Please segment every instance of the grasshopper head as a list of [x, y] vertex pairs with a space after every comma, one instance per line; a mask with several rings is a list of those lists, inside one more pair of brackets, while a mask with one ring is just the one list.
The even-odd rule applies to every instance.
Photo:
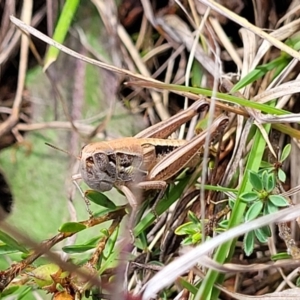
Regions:
[[89, 187], [95, 190], [102, 192], [106, 191], [111, 190], [116, 180], [116, 172], [115, 168], [109, 161], [108, 156], [104, 152], [98, 151], [95, 153], [91, 153], [82, 151], [81, 157], [80, 170], [81, 175], [83, 179]]

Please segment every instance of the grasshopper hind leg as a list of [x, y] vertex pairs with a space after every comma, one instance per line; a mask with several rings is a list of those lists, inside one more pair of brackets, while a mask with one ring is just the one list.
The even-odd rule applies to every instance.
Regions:
[[157, 220], [159, 219], [159, 215], [157, 211], [157, 206], [159, 202], [163, 197], [165, 195], [167, 188], [167, 184], [166, 186], [160, 189], [158, 193], [156, 193], [154, 198], [154, 202], [151, 208], [151, 212], [152, 212], [156, 219]]
[[126, 186], [120, 186], [119, 188], [124, 194], [131, 208], [131, 211], [129, 217], [128, 226], [131, 237], [133, 242], [135, 241], [134, 233], [133, 232], [134, 226], [136, 225], [136, 221], [138, 213], [141, 207], [141, 199], [142, 193], [137, 189], [136, 188], [132, 190]]
[[156, 207], [159, 201], [163, 196], [166, 190], [167, 186], [166, 182], [162, 181], [153, 181], [151, 182], [141, 182], [137, 184], [134, 188], [130, 188], [126, 186], [120, 186], [119, 188], [124, 194], [131, 208], [131, 211], [129, 217], [128, 226], [132, 240], [134, 241], [134, 237], [133, 230], [136, 224], [137, 220], [138, 214], [142, 206], [142, 202], [144, 198], [143, 190], [160, 190], [155, 198], [154, 204], [151, 209], [152, 212], [155, 216], [157, 220], [159, 216], [156, 211]]
[[152, 213], [155, 215], [156, 219], [160, 218], [156, 210], [156, 208], [158, 203], [163, 197], [166, 191], [167, 187], [167, 183], [165, 181], [161, 181], [159, 180], [157, 181], [140, 182], [138, 185], [138, 187], [144, 190], [155, 190], [159, 191], [157, 195], [155, 197], [154, 203], [151, 209]]

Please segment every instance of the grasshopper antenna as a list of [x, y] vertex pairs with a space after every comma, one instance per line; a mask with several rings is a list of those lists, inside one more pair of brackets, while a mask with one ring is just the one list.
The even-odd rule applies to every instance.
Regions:
[[65, 149], [58, 148], [58, 147], [46, 142], [45, 143], [46, 145], [52, 148], [62, 152], [69, 155], [74, 157], [79, 160], [80, 160], [80, 157], [73, 154], [68, 151], [64, 150]]
[[[85, 202], [86, 206], [86, 208], [90, 216], [93, 216], [92, 212], [89, 207], [90, 203], [88, 199], [85, 196], [85, 194], [80, 187], [76, 181], [77, 180], [82, 178], [81, 174], [76, 174], [72, 176], [72, 179], [73, 183], [79, 191]], [[79, 160], [82, 158], [73, 154], [68, 151], [65, 150], [57, 147], [49, 143], [45, 142], [46, 145], [52, 148], [67, 154], [74, 157]]]

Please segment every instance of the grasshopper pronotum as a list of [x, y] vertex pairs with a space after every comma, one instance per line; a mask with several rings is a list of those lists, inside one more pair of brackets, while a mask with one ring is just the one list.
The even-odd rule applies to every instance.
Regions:
[[138, 191], [149, 190], [160, 190], [158, 199], [161, 197], [167, 185], [167, 181], [176, 175], [184, 168], [194, 166], [196, 160], [199, 156], [202, 145], [203, 147], [208, 131], [210, 135], [210, 139], [214, 139], [218, 135], [224, 130], [228, 122], [228, 117], [221, 115], [212, 124], [210, 130], [206, 130], [189, 141], [166, 139], [169, 135], [193, 117], [203, 111], [208, 107], [208, 103], [203, 100], [199, 100], [188, 108], [168, 119], [150, 127], [141, 132], [134, 137], [129, 137], [108, 141], [90, 143], [82, 148], [80, 158], [80, 174], [73, 175], [73, 180], [83, 179], [90, 188], [102, 192], [110, 190], [114, 187], [123, 192], [127, 199], [132, 209], [129, 223], [132, 229], [139, 206], [142, 200], [138, 195]]

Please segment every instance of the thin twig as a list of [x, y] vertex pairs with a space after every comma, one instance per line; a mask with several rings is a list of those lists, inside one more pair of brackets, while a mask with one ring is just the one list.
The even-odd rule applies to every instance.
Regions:
[[[29, 41], [26, 35], [22, 35], [21, 40], [20, 60], [19, 67], [18, 83], [17, 86], [16, 94], [12, 109], [12, 114], [4, 122], [0, 124], [0, 137], [11, 130], [17, 123], [19, 119], [19, 116], [21, 108], [22, 100], [22, 96], [25, 84], [25, 79], [28, 59]], [[21, 18], [25, 23], [30, 24], [32, 15], [33, 0], [24, 0], [22, 10]]]

